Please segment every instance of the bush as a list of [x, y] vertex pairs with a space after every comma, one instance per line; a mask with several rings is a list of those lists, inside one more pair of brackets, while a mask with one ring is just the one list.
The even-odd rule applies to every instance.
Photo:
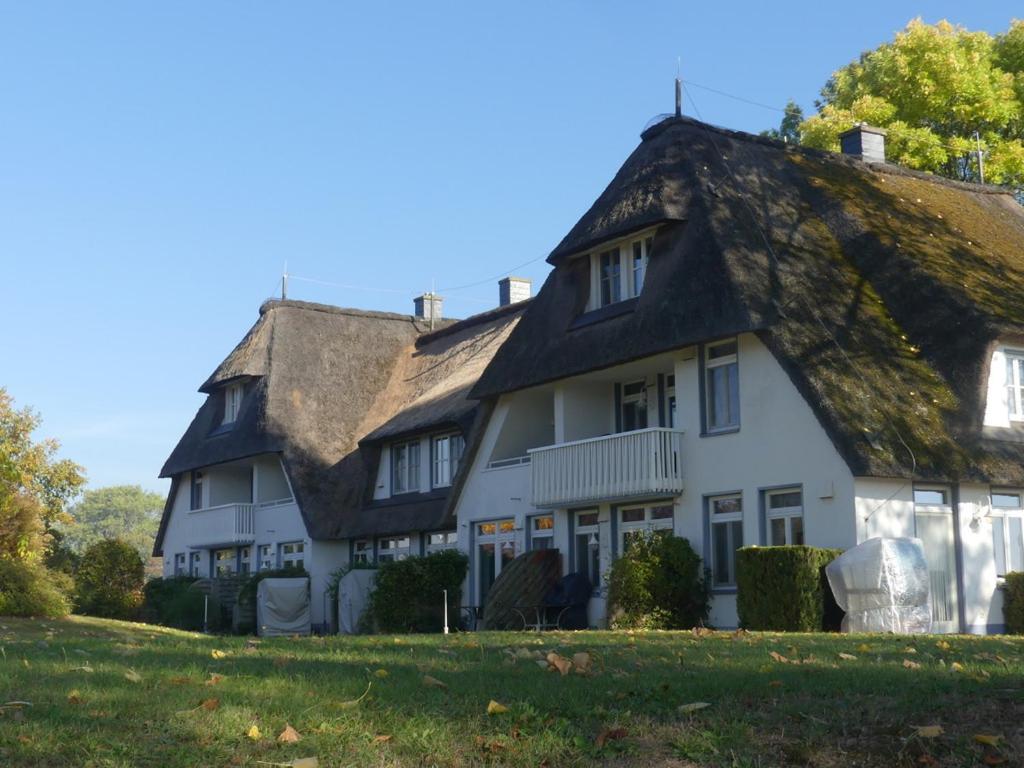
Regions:
[[633, 539], [627, 551], [613, 563], [607, 579], [610, 623], [612, 628], [661, 629], [683, 629], [700, 625], [706, 620], [709, 610], [709, 592], [701, 567], [701, 560], [687, 539], [658, 533], [654, 533]]
[[124, 541], [115, 539], [98, 542], [85, 550], [75, 576], [75, 608], [80, 613], [111, 618], [135, 619], [142, 604], [142, 590], [144, 579], [144, 564], [136, 549]]
[[[204, 612], [206, 608], [206, 594], [192, 587], [198, 579], [188, 576], [166, 578], [153, 578], [144, 585], [143, 617], [148, 621], [166, 626], [193, 631], [200, 631], [204, 629]], [[210, 597], [208, 628], [212, 630], [219, 628], [221, 611], [219, 604]]]
[[842, 550], [800, 546], [744, 547], [737, 551], [737, 609], [740, 625], [746, 629], [761, 630], [810, 632], [821, 631], [824, 627], [827, 603], [834, 601], [824, 573], [825, 566], [841, 554]]
[[1006, 575], [1004, 589], [1004, 619], [1006, 624], [1007, 632], [1013, 634], [1024, 634], [1024, 572], [1014, 572]]
[[465, 554], [456, 550], [446, 550], [421, 557], [411, 557], [404, 560], [383, 563], [378, 570], [378, 574], [363, 621], [366, 626], [387, 633], [414, 632], [437, 632], [443, 629], [443, 590], [447, 590], [449, 626], [458, 626], [462, 584], [467, 574], [469, 561]]
[[42, 564], [16, 559], [0, 558], [0, 616], [12, 616], [56, 618], [67, 615], [70, 610], [69, 595], [72, 589], [72, 580], [65, 574], [45, 568]]

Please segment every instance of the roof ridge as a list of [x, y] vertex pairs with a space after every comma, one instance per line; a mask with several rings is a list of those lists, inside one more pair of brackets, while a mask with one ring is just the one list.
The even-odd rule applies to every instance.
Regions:
[[428, 343], [443, 337], [498, 318], [524, 310], [533, 299], [533, 297], [520, 301], [490, 309], [451, 323], [446, 327], [422, 334], [416, 341], [417, 346]]
[[[258, 310], [261, 316], [274, 310], [287, 308], [372, 319], [402, 321], [416, 325], [429, 323], [427, 319], [408, 314], [337, 306], [333, 305], [289, 299], [276, 299], [272, 298], [263, 302]], [[461, 321], [453, 318], [434, 321], [440, 323], [453, 324]]]

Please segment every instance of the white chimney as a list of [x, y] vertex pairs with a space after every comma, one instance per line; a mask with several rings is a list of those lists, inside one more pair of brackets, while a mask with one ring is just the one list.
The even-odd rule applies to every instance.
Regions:
[[415, 317], [430, 320], [431, 322], [442, 319], [442, 313], [443, 297], [434, 293], [428, 292], [414, 299], [414, 313]]
[[532, 290], [532, 282], [529, 278], [515, 277], [510, 276], [499, 280], [499, 306], [505, 306], [527, 300], [531, 298]]

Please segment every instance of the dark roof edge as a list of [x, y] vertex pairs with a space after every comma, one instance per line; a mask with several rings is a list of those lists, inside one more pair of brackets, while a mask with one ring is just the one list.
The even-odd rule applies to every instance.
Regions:
[[418, 337], [415, 343], [417, 347], [458, 332], [476, 325], [485, 323], [525, 309], [534, 298], [531, 298], [503, 306], [497, 307], [460, 320], [452, 321], [451, 324], [439, 329], [428, 332]]
[[209, 467], [216, 467], [259, 456], [275, 454], [282, 456], [283, 452], [280, 448], [276, 450], [259, 450], [254, 452], [246, 453], [242, 452], [230, 458], [212, 463], [202, 464], [178, 468], [172, 471], [168, 470], [166, 461], [158, 477], [163, 478], [174, 478], [186, 472], [190, 472]]
[[548, 263], [554, 265], [580, 256], [590, 251], [596, 246], [622, 238], [626, 238], [635, 233], [665, 224], [686, 221], [685, 218], [662, 217], [634, 226], [626, 227], [608, 237], [591, 239], [578, 247], [574, 247], [571, 251], [557, 247], [545, 258]]

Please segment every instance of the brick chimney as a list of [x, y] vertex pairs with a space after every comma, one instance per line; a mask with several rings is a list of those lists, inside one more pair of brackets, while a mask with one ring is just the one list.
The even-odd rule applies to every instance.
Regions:
[[523, 301], [531, 298], [532, 290], [532, 282], [530, 279], [510, 276], [499, 280], [499, 306], [506, 306]]
[[414, 313], [416, 317], [429, 320], [433, 322], [442, 318], [442, 313], [443, 297], [434, 293], [428, 292], [414, 299]]
[[861, 123], [839, 135], [842, 154], [860, 157], [864, 162], [885, 163], [885, 137], [887, 132], [883, 129], [874, 127]]

